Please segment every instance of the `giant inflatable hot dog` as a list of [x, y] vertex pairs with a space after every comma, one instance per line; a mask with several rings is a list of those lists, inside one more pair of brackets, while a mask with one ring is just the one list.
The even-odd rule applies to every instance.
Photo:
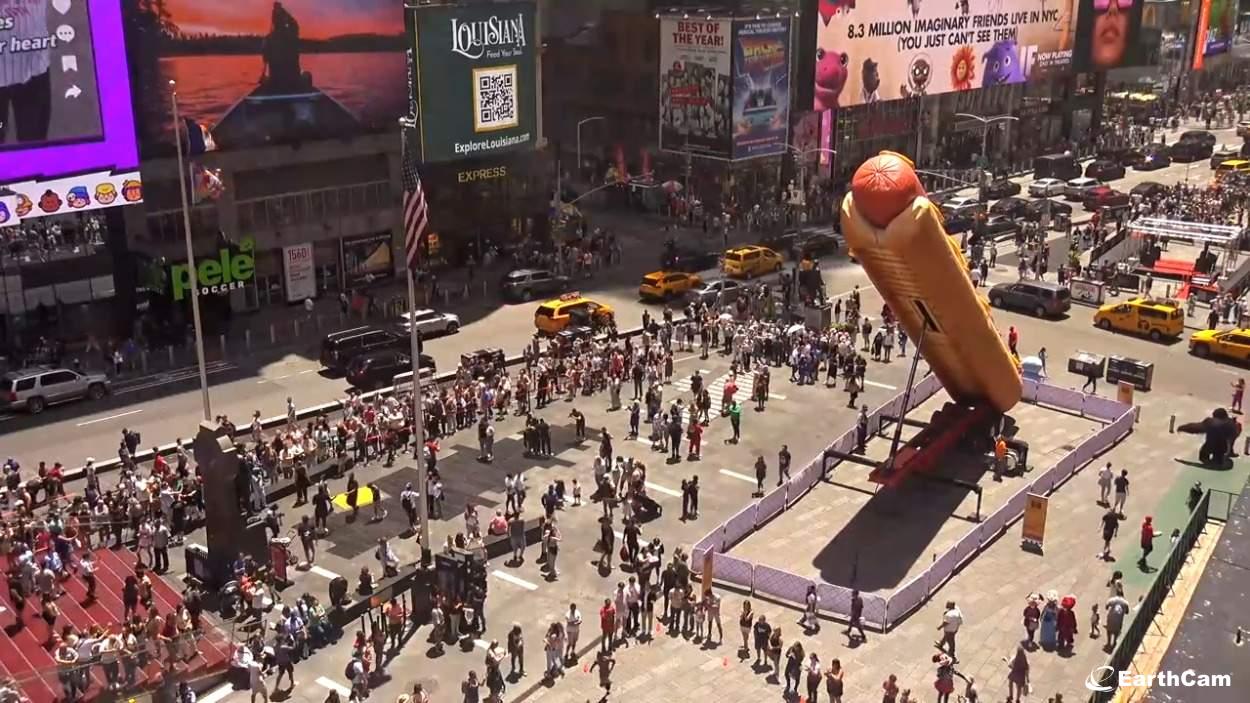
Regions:
[[911, 340], [919, 340], [927, 323], [928, 328], [923, 340], [922, 355], [953, 399], [966, 404], [986, 403], [1000, 412], [1006, 412], [1020, 400], [1022, 388], [1018, 365], [993, 325], [988, 302], [977, 294], [969, 275], [967, 264], [956, 241], [945, 233], [941, 212], [927, 197], [910, 160], [893, 152], [884, 152], [862, 164], [853, 177], [850, 193], [844, 199], [841, 215], [842, 227], [848, 246]]

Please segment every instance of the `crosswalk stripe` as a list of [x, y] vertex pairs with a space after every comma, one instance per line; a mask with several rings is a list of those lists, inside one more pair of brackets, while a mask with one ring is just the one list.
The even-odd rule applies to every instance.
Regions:
[[657, 492], [674, 497], [681, 497], [681, 492], [667, 487], [655, 484], [651, 482], [645, 482], [646, 487]]
[[537, 585], [508, 573], [500, 570], [493, 570], [492, 575], [502, 580], [530, 591], [534, 591], [538, 589]]
[[753, 477], [727, 469], [720, 469], [719, 473], [723, 475], [753, 484], [757, 483], [756, 479]]
[[351, 689], [327, 677], [322, 676], [317, 678], [314, 682], [325, 688], [336, 691], [343, 696], [347, 696], [351, 694]]

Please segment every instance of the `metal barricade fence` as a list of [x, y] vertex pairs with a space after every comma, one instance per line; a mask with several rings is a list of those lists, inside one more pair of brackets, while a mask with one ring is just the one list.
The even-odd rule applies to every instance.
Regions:
[[1112, 687], [1106, 691], [1096, 691], [1091, 694], [1090, 703], [1107, 703], [1116, 695], [1119, 673], [1128, 669], [1149, 628], [1153, 622], [1184, 564], [1189, 553], [1203, 530], [1208, 518], [1211, 494], [1208, 490], [1191, 513], [1179, 540], [1169, 553], [1167, 559], [1157, 573], [1151, 586], [1138, 605], [1121, 638], [1102, 669], [1104, 673], [1100, 684]]

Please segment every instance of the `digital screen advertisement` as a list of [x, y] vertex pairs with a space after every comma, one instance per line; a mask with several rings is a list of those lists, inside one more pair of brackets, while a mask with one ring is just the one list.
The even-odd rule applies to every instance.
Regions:
[[1150, 43], [1143, 40], [1142, 28], [1145, 0], [1079, 0], [1079, 11], [1075, 45], [1073, 51], [1073, 68], [1080, 72], [1097, 72], [1121, 67], [1138, 66], [1152, 63]]
[[528, 1], [468, 5], [421, 6], [411, 11], [415, 80], [418, 96], [418, 129], [423, 161], [435, 162], [488, 157], [538, 145], [535, 5]]
[[[141, 200], [135, 130], [119, 0], [0, 0], [0, 184], [5, 184], [17, 194], [8, 218], [40, 216], [70, 209], [91, 209]], [[127, 181], [133, 181], [131, 188], [132, 201], [120, 196]]]
[[731, 132], [731, 98], [734, 82], [731, 76], [732, 52], [732, 20], [665, 18], [660, 19], [659, 36], [659, 85], [660, 93], [659, 116], [660, 128], [659, 145], [662, 150], [728, 160], [732, 155]]
[[340, 239], [345, 283], [348, 289], [363, 287], [367, 287], [379, 281], [393, 277], [395, 275], [391, 232], [380, 232], [375, 234]]
[[1077, 0], [970, 0], [966, 2], [863, 2], [843, 1], [822, 3], [816, 23], [817, 34], [813, 109], [820, 110], [905, 98], [1025, 82], [1068, 72], [1072, 63]]
[[1234, 0], [1202, 0], [1198, 7], [1199, 15], [1192, 67], [1196, 70], [1203, 69], [1206, 57], [1228, 52], [1232, 47], [1238, 6]]
[[206, 3], [199, 0], [162, 0], [158, 2], [127, 2], [127, 22], [132, 63], [136, 64], [137, 89], [144, 98], [139, 116], [140, 142], [146, 156], [168, 156], [174, 154], [174, 128], [169, 81], [175, 81], [180, 115], [205, 126], [220, 150], [292, 143], [397, 129], [397, 120], [408, 112], [403, 6], [393, 0], [283, 0], [279, 2], [242, 2]]
[[789, 44], [791, 24], [788, 19], [742, 20], [733, 26], [732, 64], [735, 78], [733, 93], [733, 159], [738, 160], [784, 153], [786, 149], [789, 118]]

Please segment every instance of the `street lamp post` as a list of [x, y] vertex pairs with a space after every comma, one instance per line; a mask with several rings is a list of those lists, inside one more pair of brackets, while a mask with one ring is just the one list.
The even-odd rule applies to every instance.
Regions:
[[192, 242], [191, 221], [188, 197], [187, 171], [185, 167], [181, 136], [179, 130], [182, 126], [179, 116], [176, 87], [176, 82], [170, 79], [171, 99], [180, 187], [188, 272], [191, 291], [191, 302], [199, 378], [201, 390], [204, 421], [212, 420], [210, 399], [208, 390], [201, 316], [199, 304], [199, 283]]
[[[985, 117], [969, 113], [956, 113], [955, 117], [961, 117], [975, 120], [981, 123], [982, 131], [982, 145], [980, 157], [985, 163], [988, 168], [989, 164], [987, 152], [987, 146], [988, 130], [991, 125], [999, 122], [1016, 121], [1020, 118], [1010, 115], [1002, 115], [990, 117]], [[982, 169], [982, 174], [980, 180], [983, 185], [979, 190], [979, 197], [984, 202], [984, 190], [986, 183], [985, 172], [989, 169]]]
[[581, 129], [584, 124], [594, 121], [605, 120], [605, 116], [593, 116], [582, 119], [578, 122], [576, 128], [576, 140], [577, 172], [580, 179], [582, 164], [582, 152]]
[[827, 153], [831, 155], [836, 155], [836, 150], [830, 148], [816, 147], [802, 151], [793, 145], [788, 145], [788, 149], [794, 154], [799, 163], [800, 177], [800, 191], [805, 213], [806, 209], [806, 200], [807, 172], [806, 155], [814, 153]]

